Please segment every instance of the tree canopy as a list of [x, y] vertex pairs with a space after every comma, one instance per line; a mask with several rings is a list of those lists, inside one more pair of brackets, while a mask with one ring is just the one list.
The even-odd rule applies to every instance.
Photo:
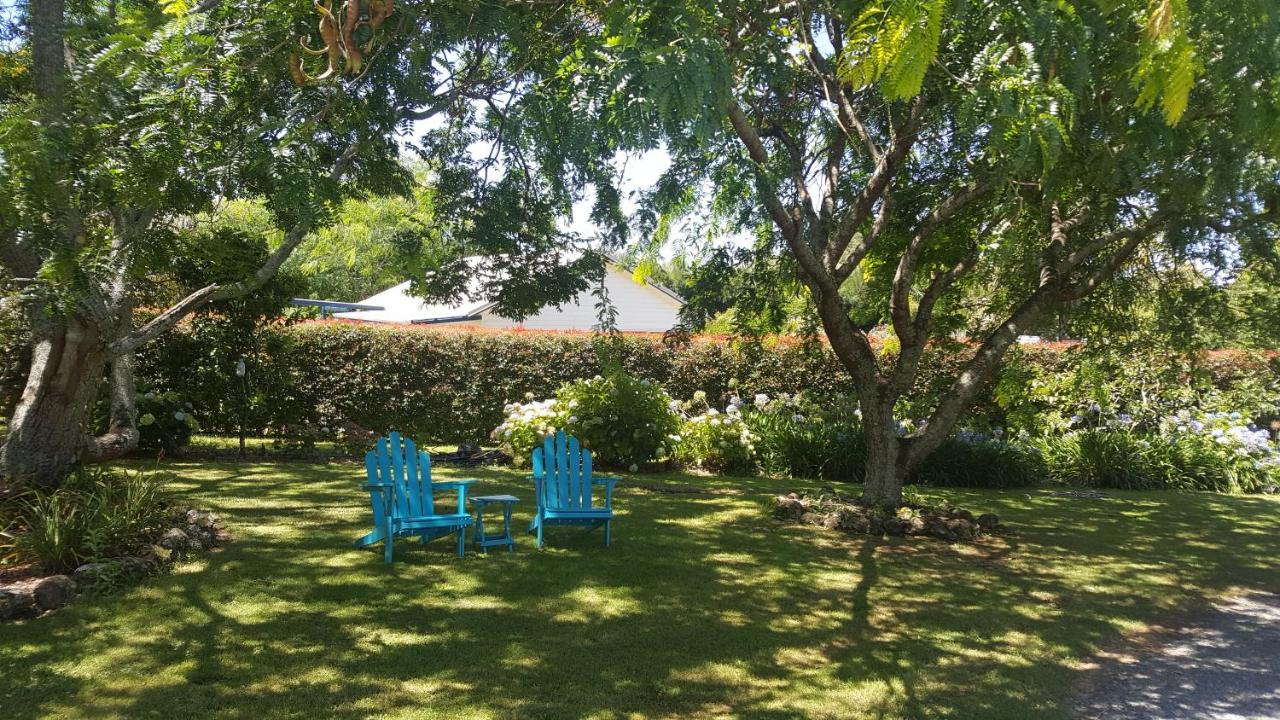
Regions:
[[[986, 383], [1017, 336], [1061, 308], [1072, 307], [1130, 270], [1136, 257], [1220, 265], [1230, 257], [1248, 258], [1275, 237], [1280, 139], [1280, 17], [1264, 1], [1240, 0], [1193, 5], [1175, 0], [1087, 2], [896, 0], [890, 3], [634, 1], [572, 8], [599, 32], [578, 35], [557, 73], [518, 98], [499, 116], [509, 172], [494, 187], [523, 182], [532, 166], [550, 189], [561, 178], [595, 185], [599, 218], [614, 218], [616, 187], [602, 170], [619, 151], [643, 151], [663, 142], [673, 158], [670, 168], [644, 202], [633, 226], [605, 233], [605, 242], [621, 242], [627, 228], [652, 247], [665, 241], [674, 220], [700, 207], [710, 212], [712, 232], [754, 235], [750, 265], [761, 283], [741, 282], [740, 300], [770, 294], [782, 269], [806, 289], [831, 346], [855, 377], [869, 438], [868, 499], [893, 501], [905, 471], [934, 449]], [[958, 331], [973, 341], [973, 355], [921, 430], [897, 438], [894, 408], [913, 380], [932, 339]], [[885, 357], [873, 349], [865, 322], [885, 321], [901, 351]]]

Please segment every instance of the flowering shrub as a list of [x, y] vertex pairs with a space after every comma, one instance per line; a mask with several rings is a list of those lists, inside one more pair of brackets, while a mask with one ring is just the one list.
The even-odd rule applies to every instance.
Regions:
[[507, 413], [505, 421], [492, 431], [491, 438], [500, 444], [507, 453], [511, 455], [516, 465], [523, 465], [528, 462], [533, 449], [541, 443], [546, 436], [552, 434], [564, 424], [565, 416], [562, 416], [556, 399], [534, 400], [530, 393], [524, 403], [508, 403], [503, 409]]
[[163, 393], [147, 392], [137, 398], [139, 441], [139, 449], [152, 451], [162, 450], [168, 454], [188, 446], [192, 434], [198, 430], [198, 425], [194, 416], [192, 404], [185, 401], [177, 392], [169, 391]]
[[676, 458], [686, 464], [710, 470], [724, 470], [741, 471], [753, 469], [755, 464], [755, 446], [756, 438], [747, 425], [737, 404], [730, 404], [724, 413], [712, 408], [688, 418], [682, 423], [676, 447]]
[[679, 419], [673, 408], [672, 398], [657, 384], [620, 371], [614, 371], [605, 376], [598, 375], [591, 379], [571, 382], [558, 391], [557, 400], [565, 419], [563, 427], [569, 434], [578, 437], [601, 462], [636, 465], [657, 460], [669, 454], [671, 438], [677, 431]]
[[1198, 490], [1226, 492], [1255, 492], [1280, 481], [1280, 449], [1267, 430], [1248, 424], [1238, 412], [1197, 413], [1184, 409], [1153, 424], [1141, 423], [1123, 412], [1110, 417], [1095, 405], [1085, 414], [1071, 417], [1073, 429], [1061, 436], [1041, 441], [1052, 474], [1061, 481], [1103, 488]]
[[614, 370], [607, 375], [571, 382], [561, 387], [554, 398], [536, 401], [528, 394], [525, 403], [511, 403], [506, 406], [506, 419], [490, 434], [521, 464], [526, 462], [533, 448], [549, 434], [561, 429], [578, 439], [601, 463], [628, 466], [633, 472], [642, 464], [661, 459], [670, 453], [672, 439], [678, 428], [678, 418], [669, 395], [655, 383]]

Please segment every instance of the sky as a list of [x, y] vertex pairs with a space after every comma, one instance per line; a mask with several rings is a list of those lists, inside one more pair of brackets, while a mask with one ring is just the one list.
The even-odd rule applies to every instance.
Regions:
[[[623, 199], [622, 206], [629, 217], [638, 208], [634, 199], [641, 193], [653, 187], [672, 162], [664, 147], [642, 153], [619, 153], [614, 160], [614, 164], [621, 174], [619, 188]], [[588, 239], [598, 237], [601, 230], [590, 218], [594, 194], [589, 190], [585, 197], [574, 205], [572, 218], [563, 223], [564, 229]], [[432, 118], [413, 123], [408, 131], [399, 139], [403, 151], [423, 134], [439, 126], [442, 120]], [[487, 157], [493, 146], [486, 142], [476, 142], [469, 148], [472, 157], [478, 160]], [[476, 103], [478, 112], [486, 112], [483, 103]]]

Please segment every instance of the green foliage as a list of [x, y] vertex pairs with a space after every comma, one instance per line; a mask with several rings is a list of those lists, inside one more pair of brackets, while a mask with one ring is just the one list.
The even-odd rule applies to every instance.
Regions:
[[140, 436], [138, 448], [142, 450], [159, 451], [171, 454], [187, 446], [193, 433], [199, 430], [192, 403], [183, 400], [179, 394], [172, 391], [160, 393], [149, 391], [142, 394], [138, 399], [138, 427]]
[[1186, 0], [1150, 0], [1148, 12], [1143, 21], [1143, 33], [1139, 49], [1140, 59], [1133, 79], [1139, 90], [1136, 104], [1143, 109], [1150, 109], [1159, 101], [1161, 111], [1166, 122], [1171, 126], [1179, 122], [1187, 107], [1191, 91], [1196, 79], [1204, 71], [1189, 33], [1190, 15]]
[[[348, 422], [381, 433], [396, 428], [420, 440], [451, 442], [484, 438], [506, 415], [504, 405], [547, 396], [549, 391], [575, 379], [603, 374], [604, 368], [588, 335], [524, 333], [463, 333], [433, 330], [308, 323], [267, 328], [246, 384], [250, 398], [247, 427], [252, 434], [306, 424], [338, 429]], [[1012, 434], [1035, 436], [1066, 431], [1072, 416], [1095, 400], [1135, 416], [1152, 417], [1177, 411], [1193, 401], [1206, 411], [1238, 410], [1261, 422], [1280, 414], [1280, 360], [1264, 352], [1219, 351], [1182, 358], [1170, 353], [1117, 353], [1111, 360], [1093, 359], [1078, 348], [1025, 347], [993, 386], [992, 400], [981, 402], [964, 424], [975, 429], [1005, 428]], [[854, 385], [828, 348], [789, 341], [727, 342], [712, 338], [671, 346], [647, 337], [622, 337], [619, 360], [630, 373], [663, 385], [674, 397], [690, 398], [700, 391], [721, 408], [732, 394], [806, 395], [812, 398], [849, 397]], [[211, 337], [203, 326], [188, 325], [144, 349], [139, 358], [139, 375], [157, 387], [172, 389], [194, 404], [204, 431], [234, 435], [239, 425], [239, 391], [231, 366], [207, 376], [191, 372], [211, 353]], [[931, 348], [905, 416], [916, 417], [948, 386], [949, 375], [965, 356], [965, 346]], [[829, 458], [817, 449], [827, 429], [790, 424], [793, 414], [814, 415], [804, 406], [774, 415], [798, 445], [813, 435], [814, 468], [843, 466], [848, 453]], [[763, 464], [771, 472], [789, 472], [769, 459], [770, 436], [750, 418]], [[824, 472], [824, 477], [861, 477], [842, 470]], [[831, 412], [852, 421], [852, 409]]]
[[1045, 464], [1038, 450], [1026, 444], [987, 437], [971, 432], [961, 431], [948, 438], [913, 471], [909, 482], [936, 487], [960, 487], [1002, 489], [1029, 487], [1042, 482], [1047, 476]]
[[1051, 436], [1040, 441], [1050, 470], [1059, 481], [1092, 487], [1143, 490], [1157, 489], [1226, 492], [1257, 492], [1280, 481], [1280, 450], [1265, 430], [1252, 429], [1242, 423], [1241, 414], [1215, 414], [1195, 417], [1185, 412], [1180, 416], [1173, 416], [1154, 428], [1145, 428], [1128, 421], [1117, 422], [1100, 419], [1060, 436]]
[[857, 410], [849, 407], [820, 408], [804, 402], [790, 402], [781, 398], [760, 408], [752, 408], [746, 415], [748, 426], [756, 437], [756, 445], [760, 468], [767, 474], [848, 482], [862, 482], [866, 452], [860, 416]]
[[10, 410], [16, 402], [25, 381], [30, 359], [27, 326], [17, 307], [11, 304], [0, 304], [0, 417], [9, 418]]
[[890, 100], [908, 99], [919, 93], [929, 66], [937, 57], [948, 0], [888, 0], [884, 4], [873, 2], [864, 7], [850, 27], [841, 59], [841, 79], [856, 89], [860, 89], [879, 81], [883, 95]]
[[421, 274], [421, 270], [439, 259], [441, 226], [434, 213], [434, 191], [425, 184], [425, 170], [420, 170], [413, 188], [408, 195], [347, 199], [335, 214], [335, 223], [310, 234], [284, 267], [301, 275], [305, 282], [305, 295], [311, 298], [355, 302]]
[[618, 369], [607, 369], [606, 374], [572, 382], [558, 390], [556, 397], [566, 416], [564, 427], [566, 432], [577, 437], [603, 462], [624, 465], [644, 464], [660, 459], [669, 452], [672, 437], [678, 430], [678, 419], [671, 407], [671, 397], [658, 384]]
[[166, 506], [160, 491], [169, 477], [163, 473], [115, 468], [78, 468], [60, 488], [50, 491], [30, 491], [15, 501], [15, 518], [0, 538], [0, 556], [19, 562], [37, 562], [46, 572], [67, 572], [83, 563], [126, 555], [154, 539], [165, 520]]

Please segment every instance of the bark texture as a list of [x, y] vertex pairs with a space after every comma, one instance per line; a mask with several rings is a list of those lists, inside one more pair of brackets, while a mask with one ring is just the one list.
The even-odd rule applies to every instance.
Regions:
[[0, 487], [0, 495], [24, 486], [55, 487], [80, 459], [85, 443], [85, 426], [107, 362], [99, 334], [93, 326], [73, 318], [65, 321], [42, 321], [33, 328], [32, 364], [27, 382], [12, 415], [8, 434], [0, 448], [0, 477], [7, 479]]

